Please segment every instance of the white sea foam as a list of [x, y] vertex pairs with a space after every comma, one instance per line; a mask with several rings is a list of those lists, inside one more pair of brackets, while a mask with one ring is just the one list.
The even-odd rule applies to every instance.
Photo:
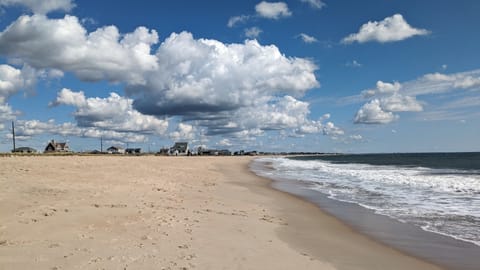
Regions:
[[418, 167], [378, 166], [363, 164], [336, 164], [319, 160], [295, 160], [284, 158], [265, 158], [257, 161], [270, 163], [273, 170], [256, 171], [262, 176], [291, 181], [305, 181], [311, 183], [310, 188], [327, 195], [333, 199], [351, 202], [373, 210], [377, 213], [389, 216], [403, 222], [414, 224], [426, 230], [460, 239], [480, 245], [480, 180], [480, 175], [466, 171], [446, 169], [434, 169]]

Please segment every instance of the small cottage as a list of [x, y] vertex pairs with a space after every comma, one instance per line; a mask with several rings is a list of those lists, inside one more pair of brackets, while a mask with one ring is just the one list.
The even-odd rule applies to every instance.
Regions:
[[60, 152], [70, 152], [69, 146], [68, 146], [66, 142], [56, 142], [53, 140], [51, 140], [46, 147], [44, 151], [45, 153]]
[[170, 149], [166, 147], [162, 148], [161, 148], [157, 154], [160, 155], [168, 155], [170, 153]]
[[127, 148], [125, 151], [126, 154], [137, 154], [135, 155], [141, 154], [141, 148]]
[[37, 151], [36, 149], [29, 147], [20, 147], [16, 148], [11, 152], [16, 153], [36, 153]]
[[108, 148], [107, 151], [110, 154], [125, 154], [125, 149], [121, 147], [117, 146], [112, 146]]

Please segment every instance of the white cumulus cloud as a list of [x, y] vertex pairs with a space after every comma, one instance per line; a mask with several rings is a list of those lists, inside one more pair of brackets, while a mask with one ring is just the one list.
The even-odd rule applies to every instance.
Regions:
[[5, 102], [9, 97], [17, 92], [21, 89], [26, 85], [26, 81], [22, 73], [22, 70], [13, 67], [9, 65], [0, 65], [0, 103]]
[[16, 138], [19, 138], [23, 140], [28, 140], [35, 136], [45, 134], [59, 135], [63, 137], [72, 136], [94, 138], [100, 138], [102, 137], [109, 140], [115, 140], [121, 142], [144, 142], [148, 139], [144, 134], [140, 134], [132, 132], [119, 132], [112, 130], [103, 130], [92, 127], [80, 127], [73, 123], [69, 122], [57, 124], [54, 119], [51, 119], [46, 122], [35, 120], [20, 120], [16, 121]]
[[242, 15], [234, 16], [230, 17], [226, 25], [231, 28], [244, 23], [253, 18], [260, 17], [271, 19], [278, 19], [291, 16], [292, 14], [288, 7], [288, 5], [284, 2], [270, 2], [262, 1], [255, 6], [256, 15]]
[[430, 32], [427, 30], [414, 28], [408, 24], [401, 14], [396, 14], [379, 22], [377, 21], [370, 21], [360, 27], [359, 32], [351, 34], [343, 39], [342, 42], [346, 44], [356, 42], [363, 43], [371, 41], [375, 41], [383, 43], [388, 42], [400, 41], [414, 36], [421, 35], [428, 35]]
[[364, 97], [371, 97], [377, 95], [390, 95], [395, 93], [399, 91], [402, 85], [398, 82], [391, 83], [387, 83], [382, 81], [377, 81], [375, 89], [370, 89], [362, 91], [362, 93]]
[[423, 106], [421, 102], [417, 101], [415, 96], [409, 96], [402, 90], [402, 86], [399, 82], [389, 83], [381, 81], [377, 81], [376, 88], [362, 91], [362, 95], [366, 98], [374, 98], [361, 107], [357, 113], [354, 120], [355, 123], [376, 124], [386, 124], [398, 119], [398, 115], [392, 114], [395, 112], [418, 112], [423, 110]]
[[[321, 133], [339, 134], [330, 127], [329, 132], [324, 132], [324, 124], [309, 119], [308, 102], [299, 100], [307, 91], [320, 86], [315, 75], [317, 67], [312, 60], [286, 56], [274, 45], [262, 45], [255, 40], [229, 44], [214, 39], [197, 39], [189, 32], [173, 33], [157, 46], [159, 42], [157, 32], [140, 26], [131, 33], [122, 34], [115, 26], [101, 27], [91, 32], [87, 31], [75, 16], [66, 15], [62, 18], [52, 19], [42, 15], [21, 16], [0, 33], [0, 54], [32, 68], [46, 76], [57, 77], [70, 72], [85, 81], [107, 80], [125, 85], [126, 98], [112, 92], [108, 97], [87, 97], [85, 93], [62, 89], [51, 105], [67, 105], [75, 107], [76, 133], [88, 137], [109, 136], [117, 141], [123, 134], [133, 140], [144, 140], [146, 135], [171, 135], [175, 137], [188, 137], [195, 132], [202, 132], [201, 136], [224, 134], [246, 138], [261, 136], [267, 132], [287, 129]], [[12, 95], [21, 84], [17, 69], [5, 67], [4, 77], [0, 65], [0, 88], [4, 96]], [[166, 117], [172, 117], [184, 125], [172, 134], [165, 134], [168, 124]], [[282, 10], [283, 4], [270, 6], [268, 2], [259, 8], [265, 12], [265, 7]], [[277, 11], [275, 16], [283, 16], [289, 13], [285, 3], [285, 12]], [[13, 86], [7, 83], [2, 86], [2, 81], [13, 82]], [[191, 125], [192, 132], [184, 132]], [[135, 133], [140, 137], [131, 137]]]
[[0, 6], [8, 7], [9, 6], [22, 6], [26, 7], [35, 13], [42, 14], [46, 14], [52, 11], [59, 10], [67, 12], [71, 10], [76, 6], [73, 0], [0, 0]]
[[391, 122], [399, 118], [391, 112], [387, 112], [382, 109], [380, 103], [379, 99], [374, 99], [368, 103], [364, 104], [357, 112], [354, 119], [354, 123], [373, 124], [386, 124]]
[[64, 136], [80, 136], [82, 132], [75, 124], [71, 123], [56, 124], [54, 119], [51, 119], [46, 122], [44, 122], [37, 120], [18, 120], [16, 123], [16, 136], [23, 137], [24, 139], [28, 139], [36, 135], [45, 134], [47, 133], [52, 134], [56, 134]]
[[24, 66], [22, 69], [18, 69], [9, 65], [1, 64], [0, 67], [0, 130], [5, 127], [4, 122], [14, 120], [21, 112], [14, 111], [7, 101], [10, 97], [18, 92], [23, 89], [28, 89], [34, 86], [36, 82], [37, 77], [38, 73], [34, 70], [28, 66]]
[[317, 68], [315, 64], [308, 60], [299, 58], [289, 58], [283, 55], [275, 45], [262, 46], [255, 40], [248, 40], [243, 44], [225, 44], [216, 40], [204, 39], [195, 39], [189, 32], [183, 32], [178, 34], [174, 33], [161, 44], [156, 54], [159, 65], [158, 69], [147, 74], [145, 84], [131, 85], [127, 88], [127, 93], [135, 99], [134, 105], [141, 113], [156, 115], [179, 115], [190, 116], [208, 113], [213, 114], [228, 111], [234, 111], [242, 107], [249, 107], [262, 102], [273, 95], [289, 94], [295, 96], [300, 96], [308, 90], [320, 86], [313, 73]]
[[406, 96], [396, 93], [396, 94], [380, 99], [380, 102], [383, 110], [390, 112], [418, 112], [423, 110], [422, 104], [418, 101], [414, 98], [416, 97]]
[[[396, 82], [390, 83], [378, 81], [375, 88], [365, 90], [361, 92], [363, 97], [370, 100], [357, 112], [355, 119], [355, 123], [374, 123], [381, 124], [388, 123], [399, 118], [393, 113], [404, 112], [422, 112], [423, 119], [430, 120], [445, 120], [458, 119], [468, 117], [475, 117], [475, 112], [469, 109], [479, 105], [477, 94], [480, 89], [480, 70], [467, 71], [451, 74], [433, 73], [424, 75], [417, 79], [402, 83]], [[426, 103], [417, 99], [427, 95], [434, 102], [429, 102], [427, 112], [424, 108]], [[443, 98], [437, 98], [441, 93]]]
[[287, 4], [283, 2], [269, 2], [263, 1], [261, 2], [255, 6], [255, 9], [258, 15], [265, 18], [272, 19], [278, 19], [284, 17], [288, 17], [292, 15], [291, 11], [289, 9]]
[[4, 123], [7, 121], [10, 121], [15, 119], [18, 114], [18, 112], [14, 112], [12, 108], [9, 104], [0, 102], [0, 130], [4, 129], [5, 127]]
[[157, 65], [156, 57], [150, 53], [151, 46], [159, 41], [156, 30], [149, 30], [144, 27], [138, 27], [134, 32], [121, 35], [115, 26], [108, 26], [100, 28], [89, 34], [76, 17], [67, 15], [63, 18], [57, 19], [51, 19], [41, 15], [23, 15], [7, 27], [0, 35], [0, 53], [9, 57], [21, 60], [37, 69], [53, 68], [58, 70], [74, 72], [80, 78], [86, 80], [135, 81], [141, 81], [143, 72], [156, 69]]
[[217, 145], [224, 146], [231, 146], [233, 145], [231, 141], [227, 138], [225, 138], [221, 140], [217, 143]]
[[193, 140], [195, 137], [195, 129], [193, 125], [191, 125], [184, 123], [179, 123], [176, 131], [173, 132], [169, 134], [171, 139], [176, 141], [181, 140]]
[[328, 135], [334, 137], [344, 135], [344, 131], [340, 128], [336, 126], [335, 126], [333, 122], [328, 122], [324, 125], [323, 129], [323, 133], [324, 135]]
[[135, 132], [149, 134], [163, 135], [168, 127], [168, 121], [160, 119], [148, 115], [144, 115], [133, 109], [132, 105], [133, 100], [122, 97], [115, 93], [110, 93], [110, 96], [106, 98], [86, 98], [83, 92], [75, 92], [69, 89], [64, 88], [59, 92], [56, 100], [51, 105], [55, 106], [62, 105], [70, 105], [76, 108], [74, 115], [79, 127], [93, 127], [102, 130], [108, 130], [118, 132]]

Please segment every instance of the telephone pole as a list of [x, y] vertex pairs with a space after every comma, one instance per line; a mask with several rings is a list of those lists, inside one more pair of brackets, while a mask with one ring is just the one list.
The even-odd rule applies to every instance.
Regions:
[[101, 151], [99, 152], [103, 153], [103, 137], [99, 138], [101, 139]]
[[13, 148], [12, 152], [15, 152], [16, 147], [15, 138], [15, 132], [14, 125], [14, 121], [12, 121], [12, 136], [13, 144]]

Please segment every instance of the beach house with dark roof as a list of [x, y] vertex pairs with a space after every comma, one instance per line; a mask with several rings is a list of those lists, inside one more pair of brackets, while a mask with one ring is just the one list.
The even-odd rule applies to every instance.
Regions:
[[121, 147], [117, 146], [112, 146], [107, 149], [107, 151], [108, 153], [113, 154], [125, 154], [125, 149]]
[[189, 153], [188, 142], [176, 142], [173, 147], [170, 148], [170, 154], [173, 155], [188, 155]]
[[125, 148], [125, 153], [128, 154], [138, 155], [141, 154], [141, 148], [127, 148], [126, 150]]
[[68, 146], [66, 142], [56, 142], [53, 140], [51, 140], [46, 147], [44, 151], [45, 153], [60, 152], [70, 152], [69, 146]]

